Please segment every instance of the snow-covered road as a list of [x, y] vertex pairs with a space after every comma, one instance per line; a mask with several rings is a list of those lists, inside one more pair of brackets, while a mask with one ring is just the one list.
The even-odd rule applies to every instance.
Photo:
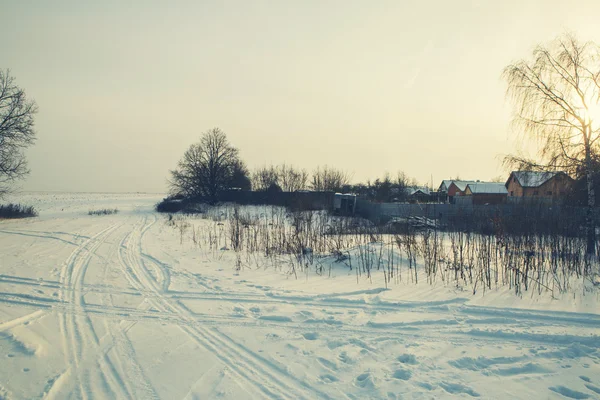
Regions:
[[[396, 283], [388, 290], [376, 279], [357, 282], [356, 276], [340, 265], [331, 276], [290, 276], [282, 266], [236, 270], [234, 252], [200, 249], [167, 224], [165, 217], [151, 211], [159, 196], [137, 195], [37, 195], [24, 196], [23, 202], [36, 205], [42, 214], [38, 218], [16, 221], [0, 221], [0, 385], [0, 398], [137, 398], [141, 399], [270, 398], [280, 399], [362, 398], [600, 398], [600, 300], [597, 294], [573, 294], [556, 299], [530, 293], [518, 298], [507, 290], [487, 292], [484, 297], [441, 285]], [[87, 216], [88, 208], [119, 207], [117, 215]]]

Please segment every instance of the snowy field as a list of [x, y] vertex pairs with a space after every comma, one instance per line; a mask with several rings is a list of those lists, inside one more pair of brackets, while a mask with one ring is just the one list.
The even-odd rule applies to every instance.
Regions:
[[[262, 268], [236, 268], [236, 254], [228, 249], [212, 251], [196, 246], [190, 238], [152, 210], [160, 195], [25, 193], [8, 199], [37, 207], [40, 217], [0, 222], [0, 399], [158, 398], [165, 399], [327, 399], [421, 399], [456, 398], [523, 399], [600, 398], [600, 298], [597, 293], [571, 293], [557, 296], [527, 292], [519, 297], [508, 289], [491, 290], [484, 295], [442, 284], [395, 282], [386, 290], [380, 275], [359, 278], [343, 264], [335, 266], [330, 274], [300, 274], [297, 279], [283, 266], [265, 264]], [[116, 215], [90, 216], [88, 211], [105, 208], [120, 209]], [[213, 223], [208, 220], [192, 220], [195, 226]]]

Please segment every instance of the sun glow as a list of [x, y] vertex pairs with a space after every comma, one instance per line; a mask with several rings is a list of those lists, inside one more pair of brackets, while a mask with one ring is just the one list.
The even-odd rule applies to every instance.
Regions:
[[[597, 132], [597, 135], [600, 134], [600, 99], [597, 93], [593, 93], [595, 94], [586, 96], [585, 103], [579, 101], [579, 105], [576, 108], [576, 112], [579, 118], [583, 118], [585, 124], [590, 126], [592, 132]], [[582, 145], [584, 141], [583, 135], [577, 130], [569, 135], [571, 144], [576, 145]]]
[[584, 117], [587, 124], [591, 124], [592, 130], [597, 130], [600, 126], [600, 105], [597, 103], [593, 103], [586, 108], [588, 109], [584, 109]]
[[591, 124], [592, 131], [597, 130], [600, 126], [600, 99], [598, 93], [594, 92], [594, 93], [586, 98], [585, 103], [586, 106], [582, 106], [582, 111], [586, 124]]

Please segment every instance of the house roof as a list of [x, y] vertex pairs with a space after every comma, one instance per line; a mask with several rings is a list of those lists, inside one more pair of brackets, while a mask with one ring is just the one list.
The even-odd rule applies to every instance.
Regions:
[[514, 176], [522, 187], [527, 187], [531, 188], [538, 187], [542, 185], [557, 175], [563, 174], [568, 177], [564, 172], [551, 172], [529, 171], [513, 171], [505, 184], [506, 188], [512, 176]]
[[469, 184], [473, 184], [477, 183], [476, 181], [464, 180], [453, 180], [452, 182], [457, 186], [460, 191], [464, 191]]
[[477, 182], [475, 183], [471, 183], [467, 185], [470, 190], [473, 194], [507, 194], [507, 189], [503, 183], [489, 182]]
[[452, 182], [454, 182], [451, 180], [443, 180], [439, 187], [439, 190], [443, 190], [447, 191], [447, 190]]
[[427, 188], [415, 187], [413, 188], [409, 188], [408, 190], [408, 194], [410, 195], [414, 195], [420, 193], [427, 195], [431, 194], [430, 193], [430, 190]]
[[448, 190], [452, 183], [454, 183], [460, 191], [464, 191], [469, 183], [476, 183], [476, 181], [470, 180], [443, 180], [439, 188], [446, 191]]

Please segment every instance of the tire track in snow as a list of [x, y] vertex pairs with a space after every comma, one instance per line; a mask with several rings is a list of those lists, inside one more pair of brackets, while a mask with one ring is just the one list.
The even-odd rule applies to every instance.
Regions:
[[[148, 322], [154, 321], [158, 323], [167, 322], [178, 325], [189, 325], [190, 321], [212, 326], [218, 326], [225, 322], [230, 326], [245, 327], [263, 327], [268, 326], [279, 327], [284, 326], [300, 332], [307, 332], [321, 327], [335, 325], [336, 331], [364, 335], [379, 335], [399, 333], [409, 337], [415, 336], [408, 331], [422, 331], [426, 326], [430, 331], [434, 326], [436, 332], [456, 338], [460, 336], [478, 336], [480, 340], [499, 331], [507, 332], [509, 336], [517, 336], [520, 331], [527, 330], [533, 327], [538, 328], [545, 327], [550, 328], [563, 326], [562, 322], [556, 325], [549, 324], [544, 319], [543, 324], [538, 323], [534, 326], [530, 324], [523, 324], [529, 320], [522, 315], [523, 319], [500, 318], [468, 319], [454, 318], [422, 319], [397, 322], [376, 322], [368, 321], [363, 324], [355, 325], [329, 320], [309, 319], [305, 321], [288, 321], [235, 314], [227, 315], [218, 315], [193, 312], [184, 305], [178, 302], [179, 308], [186, 310], [186, 319], [170, 311], [150, 311], [138, 308], [118, 307], [107, 307], [95, 304], [86, 304], [79, 310], [72, 311], [81, 314], [85, 313], [99, 315], [105, 318], [119, 321], [123, 320], [135, 322], [143, 319]], [[41, 298], [27, 295], [0, 293], [0, 302], [30, 306], [34, 308], [46, 307], [64, 311], [69, 305], [52, 298]], [[600, 347], [600, 342], [597, 337], [586, 335], [570, 335], [569, 340], [587, 344], [596, 347]], [[549, 344], [556, 343], [564, 335], [552, 333], [537, 335], [537, 343]], [[489, 334], [473, 327], [483, 323], [488, 329]], [[418, 335], [430, 337], [434, 339], [441, 335], [427, 335], [423, 332]], [[585, 325], [591, 332], [595, 325], [591, 322]], [[157, 300], [157, 296], [146, 294], [146, 298]], [[509, 329], [518, 329], [519, 331], [508, 332]], [[461, 316], [458, 310], [457, 317]], [[494, 330], [494, 326], [499, 327]]]
[[[460, 305], [453, 307], [456, 300], [445, 302], [388, 302], [368, 303], [363, 300], [343, 299], [332, 300], [328, 297], [316, 296], [302, 296], [267, 294], [243, 293], [228, 294], [203, 291], [198, 292], [163, 290], [163, 296], [178, 300], [212, 300], [222, 302], [258, 304], [286, 304], [295, 306], [299, 304], [305, 307], [324, 308], [322, 307], [368, 311], [403, 311], [421, 313], [450, 314], [458, 316], [475, 317], [470, 322], [477, 323], [477, 318], [484, 318], [488, 324], [497, 318], [498, 323], [536, 321], [547, 326], [579, 325], [600, 328], [600, 315], [568, 312], [522, 309], [511, 309], [492, 307]], [[140, 296], [153, 296], [154, 292], [150, 290], [116, 290], [111, 285], [87, 284], [85, 291], [102, 294]], [[59, 282], [51, 281], [39, 281], [32, 279], [13, 276], [0, 275], [0, 284], [5, 283], [25, 285], [36, 287], [64, 288]], [[169, 280], [166, 266], [150, 256], [142, 256], [150, 262], [161, 263], [161, 274], [168, 276], [162, 278], [163, 286], [165, 290], [165, 282]], [[52, 302], [57, 300], [50, 298], [45, 299], [38, 296], [15, 293], [13, 296], [23, 298], [28, 297], [42, 301]], [[1, 295], [10, 295], [6, 292], [0, 292], [0, 302], [3, 301]]]
[[[426, 326], [420, 321], [408, 322], [403, 325], [390, 323], [359, 325], [336, 325], [335, 332], [343, 337], [370, 337], [375, 341], [391, 337], [420, 340], [441, 341], [451, 340], [455, 344], [467, 345], [475, 341], [495, 344], [498, 340], [526, 342], [541, 345], [548, 345], [562, 347], [577, 343], [600, 351], [600, 338], [597, 336], [553, 334], [528, 334], [528, 330], [516, 331], [511, 331], [511, 327], [503, 323], [498, 323], [503, 329], [489, 330], [484, 330], [469, 328], [465, 330], [457, 330], [460, 325], [448, 325], [446, 319], [437, 321], [428, 321], [427, 328], [428, 333], [421, 330]], [[231, 327], [263, 328], [267, 327], [278, 328], [284, 327], [300, 334], [313, 332], [330, 325], [326, 323], [287, 322], [248, 318], [203, 314], [193, 314], [195, 318], [195, 323], [213, 327], [215, 331], [225, 322]], [[144, 312], [134, 309], [105, 310], [103, 306], [95, 305], [93, 309], [86, 310], [90, 313], [95, 313], [106, 318], [112, 318], [116, 321], [124, 320], [130, 323], [122, 330], [127, 331], [132, 326], [143, 318], [161, 324], [166, 322], [184, 327], [189, 326], [190, 322], [170, 312]], [[106, 343], [101, 345], [102, 351], [110, 351], [112, 344]], [[34, 302], [31, 307], [38, 307]]]
[[[563, 352], [575, 343], [584, 346], [593, 354], [597, 354], [600, 347], [600, 341], [598, 337], [586, 335], [571, 335], [544, 333], [528, 334], [529, 329], [522, 329], [515, 331], [513, 327], [502, 324], [498, 325], [499, 329], [483, 330], [461, 327], [465, 330], [457, 330], [461, 325], [448, 325], [446, 320], [427, 321], [427, 328], [423, 325], [422, 321], [408, 322], [402, 325], [393, 324], [353, 325], [345, 324], [336, 326], [335, 331], [337, 339], [349, 344], [354, 344], [373, 352], [369, 345], [348, 341], [347, 337], [369, 337], [375, 342], [392, 338], [404, 340], [411, 340], [437, 342], [449, 342], [465, 346], [472, 344], [473, 342], [494, 344], [499, 340], [503, 342], [524, 342], [541, 345], [550, 345]], [[194, 315], [196, 323], [201, 324], [204, 328], [213, 327], [217, 329], [225, 324], [234, 327], [261, 328], [283, 328], [293, 331], [299, 335], [314, 332], [326, 327], [318, 322], [310, 324], [303, 322], [283, 322], [246, 318], [209, 315]], [[145, 315], [135, 313], [136, 309], [131, 309], [126, 313], [120, 310], [113, 313], [108, 309], [103, 311], [101, 306], [95, 306], [96, 312], [106, 319], [110, 315], [119, 322], [122, 318], [128, 320], [131, 327]], [[170, 312], [147, 312], [148, 317], [161, 324], [167, 322], [184, 327], [189, 326], [190, 322]], [[101, 346], [102, 351], [107, 352], [112, 348], [112, 344], [108, 342]]]
[[[132, 320], [125, 320], [121, 318], [111, 321], [106, 318], [103, 319], [107, 333], [111, 337], [111, 341], [109, 345], [105, 346], [102, 350], [103, 355], [108, 355], [113, 349], [118, 354], [116, 361], [125, 377], [124, 384], [128, 392], [128, 398], [158, 399], [158, 395], [151, 383], [145, 375], [135, 355], [135, 351], [127, 333], [139, 320], [139, 317]], [[101, 296], [104, 309], [114, 309], [113, 294], [117, 293], [105, 291]], [[134, 311], [146, 312], [146, 315], [150, 316], [147, 303], [141, 303]], [[118, 255], [120, 249], [123, 245], [123, 241], [129, 236], [128, 232], [118, 244], [114, 251]], [[107, 261], [104, 267], [104, 282], [108, 280], [109, 265]], [[137, 295], [142, 295], [137, 291], [132, 291]]]
[[93, 393], [103, 393], [108, 396], [126, 395], [123, 383], [110, 360], [104, 357], [97, 363], [99, 369], [83, 368], [88, 364], [91, 357], [89, 353], [90, 347], [97, 351], [99, 341], [88, 314], [85, 311], [85, 305], [83, 288], [85, 275], [90, 262], [96, 251], [119, 226], [115, 224], [104, 229], [81, 244], [68, 258], [60, 272], [60, 281], [63, 287], [59, 294], [59, 300], [69, 303], [65, 312], [59, 312], [59, 323], [65, 355], [67, 370], [54, 383], [48, 392], [47, 398], [60, 398], [65, 390], [72, 392], [77, 384], [82, 399], [88, 398], [90, 389]]
[[14, 235], [15, 235], [38, 238], [55, 240], [58, 241], [74, 246], [78, 246], [80, 245], [76, 243], [59, 237], [48, 234], [43, 234], [29, 233], [16, 231], [0, 230], [0, 233]]
[[[336, 325], [336, 331], [363, 335], [368, 334], [391, 334], [401, 332], [406, 336], [413, 336], [407, 331], [416, 331], [421, 330], [425, 327], [431, 328], [435, 327], [437, 332], [453, 336], [459, 335], [484, 336], [481, 330], [472, 326], [482, 324], [492, 329], [490, 332], [506, 331], [510, 329], [530, 329], [531, 325], [523, 325], [524, 320], [517, 320], [502, 318], [476, 320], [470, 319], [465, 320], [444, 318], [438, 319], [412, 320], [400, 322], [367, 322], [361, 325], [355, 325], [329, 320], [310, 319], [302, 322], [296, 321], [277, 321], [259, 317], [235, 315], [220, 315], [197, 313], [190, 311], [184, 304], [178, 304], [180, 308], [185, 309], [188, 315], [185, 319], [178, 315], [171, 312], [155, 311], [149, 311], [138, 308], [116, 307], [107, 307], [95, 304], [86, 304], [82, 309], [73, 311], [80, 314], [86, 313], [99, 315], [105, 318], [116, 320], [138, 321], [142, 319], [146, 321], [167, 322], [179, 325], [189, 324], [190, 320], [205, 325], [218, 326], [225, 322], [230, 326], [247, 327], [262, 327], [267, 326], [292, 328], [300, 332], [313, 330], [325, 326]], [[14, 294], [0, 293], [0, 302], [30, 306], [34, 308], [46, 307], [65, 311], [69, 305], [50, 298], [45, 299], [37, 297]], [[560, 334], [547, 333], [538, 336], [538, 343], [552, 344], [561, 338]], [[570, 340], [590, 344], [596, 348], [600, 345], [593, 345], [599, 341], [592, 336], [581, 335], [575, 336], [571, 335]], [[563, 324], [551, 325], [544, 323], [544, 325], [535, 324], [538, 329], [544, 326], [551, 328], [555, 326], [559, 327]], [[493, 325], [500, 328], [494, 331]], [[460, 332], [457, 328], [465, 329]], [[511, 335], [518, 335], [517, 331]]]
[[[161, 297], [156, 288], [156, 283], [149, 274], [140, 272], [140, 269], [146, 270], [135, 257], [134, 249], [139, 246], [131, 246], [138, 229], [141, 233], [147, 231], [146, 225], [146, 221], [143, 221], [141, 229], [136, 228], [128, 235], [122, 241], [119, 252], [119, 257], [122, 267], [127, 279], [131, 285], [142, 292], [146, 292], [150, 288], [154, 288], [153, 292], [154, 296], [145, 296], [145, 301], [157, 310], [166, 314], [173, 314], [172, 310], [164, 304]], [[227, 359], [219, 355], [217, 348], [210, 348], [196, 337], [185, 325], [180, 328], [198, 344], [211, 352], [227, 366], [231, 366]], [[236, 368], [232, 368], [233, 372], [244, 381], [250, 379], [241, 371]], [[141, 236], [138, 232], [139, 239], [141, 243]], [[262, 394], [259, 390], [256, 394]], [[272, 398], [273, 393], [269, 392]]]
[[6, 331], [15, 327], [28, 324], [41, 318], [47, 314], [47, 310], [39, 310], [21, 317], [16, 318], [12, 320], [2, 323], [0, 323], [0, 332]]
[[[161, 293], [159, 284], [151, 275], [141, 261], [143, 235], [156, 220], [148, 225], [145, 223], [141, 229], [134, 229], [127, 243], [123, 261], [128, 264], [126, 270], [133, 273], [131, 281], [136, 282], [144, 288], [149, 288], [155, 293], [155, 297], [148, 297], [148, 301], [152, 302], [155, 308], [161, 311], [178, 315], [187, 323], [180, 327], [197, 343], [211, 352], [238, 376], [252, 385], [258, 394], [271, 398], [329, 398], [327, 394], [310, 387], [304, 387], [296, 381], [294, 377], [281, 374], [281, 371], [266, 363], [248, 350], [241, 351], [229, 342], [220, 338], [217, 332], [201, 326], [201, 322], [195, 320], [186, 309]], [[309, 396], [304, 393], [307, 388], [312, 392]]]

